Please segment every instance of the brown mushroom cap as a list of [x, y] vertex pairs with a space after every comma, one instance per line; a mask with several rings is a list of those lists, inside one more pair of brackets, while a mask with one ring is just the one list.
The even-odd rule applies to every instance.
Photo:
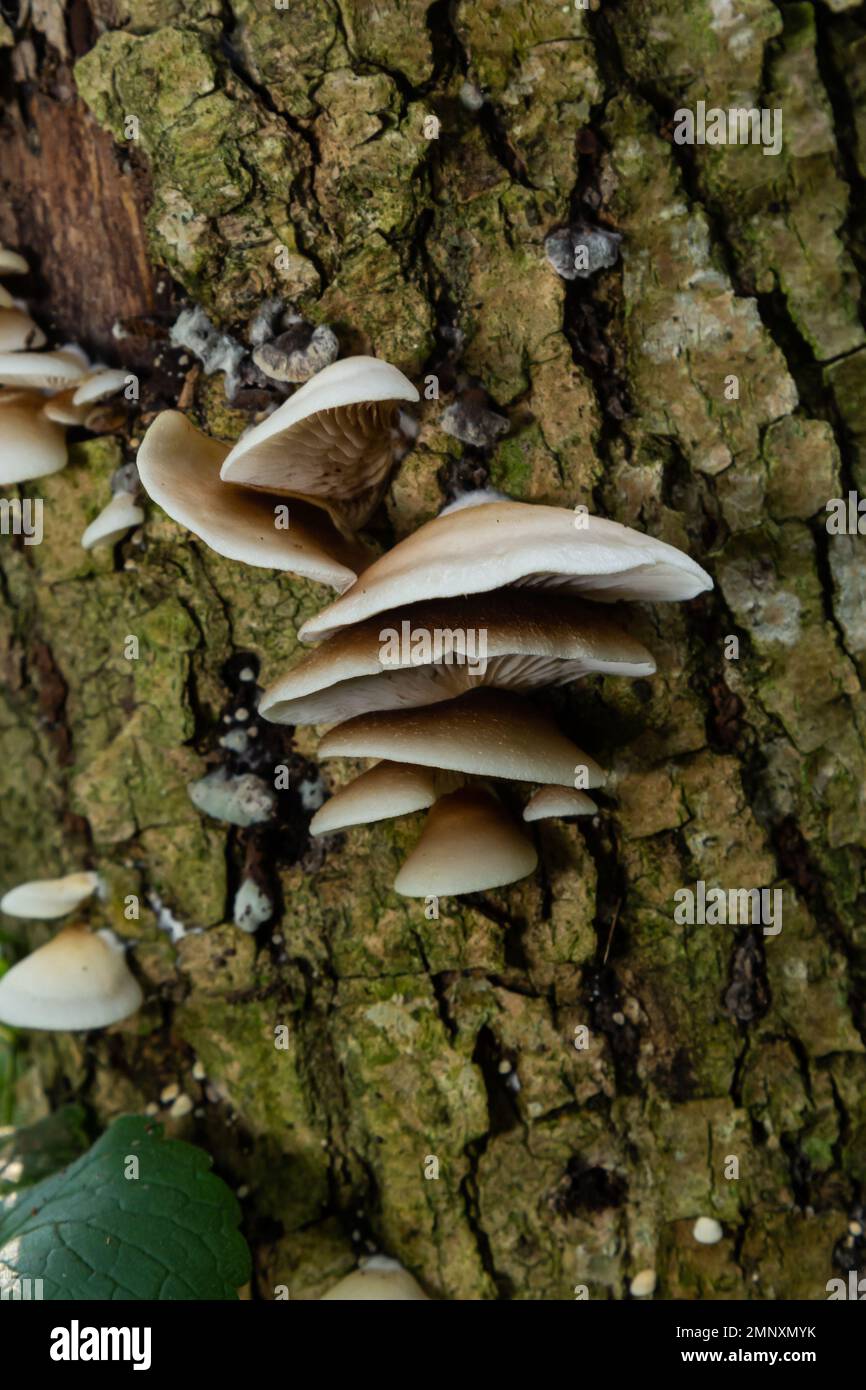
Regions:
[[394, 890], [405, 896], [418, 897], [460, 894], [483, 891], [515, 882], [533, 872], [537, 865], [537, 855], [534, 846], [491, 792], [481, 787], [466, 787], [438, 799], [427, 816], [421, 836], [397, 875]]
[[225, 459], [220, 473], [224, 481], [300, 498], [327, 510], [337, 526], [350, 532], [363, 525], [377, 505], [393, 459], [392, 426], [398, 403], [418, 401], [418, 391], [395, 366], [373, 357], [355, 356], [331, 364], [315, 374], [268, 418], [240, 439]]
[[428, 767], [382, 761], [334, 793], [312, 817], [309, 833], [314, 836], [332, 833], [354, 826], [405, 815], [430, 807], [439, 796], [456, 789], [462, 779], [460, 775]]
[[279, 530], [275, 524], [275, 507], [282, 499], [220, 481], [220, 467], [230, 452], [228, 446], [205, 435], [176, 410], [160, 414], [144, 436], [137, 458], [139, 475], [146, 492], [168, 515], [205, 541], [217, 553], [253, 566], [284, 570], [343, 590], [353, 582], [365, 552], [339, 534], [323, 513], [298, 501], [290, 504], [290, 527]]
[[[258, 706], [260, 714], [275, 723], [318, 724], [344, 720], [371, 710], [404, 708], [450, 700], [469, 690], [490, 686], [521, 691], [564, 684], [594, 672], [646, 677], [656, 670], [653, 658], [643, 645], [619, 629], [603, 611], [569, 597], [515, 589], [464, 599], [436, 600], [374, 617], [338, 633], [302, 657], [292, 670], [266, 690]], [[382, 663], [390, 632], [403, 636], [395, 665]], [[459, 658], [486, 652], [483, 667], [470, 660], [448, 660], [452, 648]], [[435, 634], [439, 633], [440, 659], [436, 662]]]
[[604, 779], [603, 771], [532, 704], [507, 691], [483, 689], [437, 705], [403, 710], [374, 712], [356, 717], [326, 733], [319, 746], [319, 757], [345, 756], [382, 758], [490, 777], [573, 786], [577, 767], [586, 767], [588, 786], [598, 786]]
[[596, 814], [598, 809], [590, 797], [577, 789], [558, 786], [545, 786], [538, 790], [531, 798], [524, 809], [523, 816], [524, 821], [531, 822], [544, 819]]
[[592, 516], [577, 517], [566, 509], [511, 501], [485, 502], [436, 517], [377, 560], [346, 594], [305, 623], [298, 635], [311, 642], [397, 606], [439, 598], [483, 592], [517, 584], [581, 591], [596, 600], [637, 599], [649, 601], [687, 599], [712, 586], [712, 580], [693, 560], [672, 546], [609, 520]]

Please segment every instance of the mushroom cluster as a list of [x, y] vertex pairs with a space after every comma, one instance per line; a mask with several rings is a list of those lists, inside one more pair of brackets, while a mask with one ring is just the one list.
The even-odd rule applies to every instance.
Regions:
[[495, 791], [499, 781], [531, 785], [522, 820], [590, 814], [596, 809], [586, 791], [604, 782], [603, 769], [530, 700], [533, 692], [596, 673], [640, 677], [655, 672], [653, 656], [598, 605], [619, 600], [687, 600], [713, 585], [705, 571], [677, 548], [585, 511], [517, 502], [487, 490], [469, 494], [376, 560], [356, 536], [381, 499], [394, 453], [395, 420], [400, 404], [418, 400], [418, 392], [396, 367], [371, 357], [351, 357], [324, 367], [232, 448], [201, 433], [178, 411], [159, 415], [142, 442], [137, 461], [144, 488], [166, 511], [222, 555], [259, 566], [277, 568], [330, 585], [341, 595], [300, 629], [300, 639], [320, 644], [264, 692], [259, 712], [273, 723], [331, 726], [318, 746], [321, 757], [372, 758], [374, 765], [332, 796], [312, 819], [311, 832], [318, 836], [427, 809], [423, 834], [394, 881], [397, 893], [425, 897], [481, 891], [509, 884], [531, 873], [538, 862], [534, 844]]
[[[0, 486], [11, 486], [47, 476], [63, 469], [67, 463], [66, 427], [95, 425], [94, 407], [124, 388], [128, 376], [120, 370], [91, 364], [83, 351], [74, 345], [42, 352], [47, 340], [24, 306], [0, 283]], [[25, 275], [29, 270], [26, 260], [16, 252], [0, 247], [0, 275]], [[120, 507], [115, 507], [110, 526], [98, 518], [85, 542], [87, 548], [116, 533]], [[140, 511], [130, 524], [143, 520]]]
[[709, 576], [682, 551], [611, 521], [561, 508], [521, 503], [484, 491], [464, 497], [369, 566], [344, 594], [300, 628], [300, 638], [321, 643], [264, 692], [259, 708], [265, 719], [286, 724], [333, 725], [320, 741], [319, 756], [376, 759], [375, 765], [337, 792], [312, 818], [314, 836], [430, 808], [420, 838], [394, 881], [398, 894], [425, 897], [475, 892], [506, 885], [532, 873], [538, 861], [534, 843], [510, 814], [494, 788], [499, 780], [535, 785], [522, 820], [590, 814], [597, 808], [585, 791], [603, 783], [603, 770], [527, 697], [542, 687], [561, 686], [592, 673], [647, 676], [656, 671], [652, 655], [597, 605], [618, 600], [688, 600], [712, 585]]
[[[25, 957], [0, 977], [0, 1023], [13, 1027], [44, 1030], [80, 1030], [104, 1027], [127, 1017], [139, 1008], [143, 996], [139, 985], [126, 964], [123, 947], [108, 933], [95, 933], [79, 922], [63, 927], [54, 938]], [[74, 911], [101, 886], [97, 874], [86, 870], [57, 879], [28, 882], [8, 891], [0, 901], [0, 911], [25, 919], [55, 920]]]

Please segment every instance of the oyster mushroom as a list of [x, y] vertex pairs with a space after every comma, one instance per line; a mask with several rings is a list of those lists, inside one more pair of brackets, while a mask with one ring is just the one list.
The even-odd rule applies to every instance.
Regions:
[[23, 959], [0, 978], [0, 1022], [13, 1027], [59, 1031], [101, 1028], [126, 1018], [140, 1007], [143, 997], [140, 987], [127, 966], [122, 948], [110, 945], [100, 936], [81, 926], [69, 926], [60, 931], [52, 940]]
[[427, 816], [421, 836], [401, 868], [394, 882], [395, 891], [404, 896], [417, 897], [442, 896], [484, 891], [512, 883], [532, 873], [537, 865], [537, 855], [533, 844], [489, 790], [474, 786], [460, 789], [438, 799]]
[[274, 723], [316, 724], [340, 721], [371, 710], [417, 707], [448, 700], [484, 685], [520, 691], [565, 684], [591, 673], [649, 676], [655, 671], [655, 661], [641, 643], [623, 633], [601, 610], [566, 597], [516, 590], [479, 595], [475, 598], [434, 601], [383, 614], [338, 632], [308, 654], [285, 676], [267, 689], [259, 702], [259, 713]]
[[42, 397], [23, 391], [0, 397], [0, 485], [18, 484], [63, 470], [67, 460], [65, 433], [62, 427], [46, 417], [42, 409]]
[[79, 381], [85, 373], [85, 367], [79, 354], [68, 349], [45, 352], [0, 352], [0, 384], [33, 388], [40, 390], [61, 390]]
[[547, 786], [538, 790], [530, 799], [523, 811], [523, 821], [530, 822], [544, 819], [596, 814], [598, 809], [590, 797], [577, 789], [558, 786]]
[[28, 274], [29, 267], [25, 258], [18, 253], [4, 247], [0, 247], [0, 275], [7, 274]]
[[328, 732], [319, 744], [319, 755], [382, 758], [483, 776], [573, 786], [577, 767], [585, 767], [589, 786], [599, 786], [604, 779], [603, 770], [530, 703], [511, 692], [487, 689], [468, 693], [450, 701], [422, 708], [372, 712], [351, 719]]
[[702, 568], [677, 548], [607, 519], [588, 515], [578, 516], [566, 509], [512, 501], [489, 501], [483, 492], [477, 506], [464, 499], [460, 508], [434, 518], [371, 565], [349, 591], [304, 624], [299, 633], [302, 640], [313, 641], [400, 605], [459, 595], [475, 594], [512, 585], [528, 585], [580, 592], [596, 600], [636, 599], [650, 601], [690, 599], [713, 584]]
[[26, 312], [16, 307], [0, 307], [0, 353], [7, 353], [42, 347], [47, 340], [41, 330]]
[[63, 916], [75, 909], [100, 887], [99, 875], [92, 871], [81, 871], [60, 878], [26, 882], [6, 892], [0, 900], [0, 911], [22, 918], [49, 920]]
[[383, 760], [340, 789], [322, 805], [310, 822], [310, 833], [314, 836], [334, 833], [348, 827], [406, 815], [429, 807], [441, 796], [456, 789], [462, 779], [460, 775], [439, 769]]
[[81, 546], [88, 551], [101, 544], [113, 544], [131, 529], [140, 525], [144, 520], [144, 512], [129, 492], [121, 491], [116, 494], [84, 531], [81, 538]]
[[180, 412], [171, 411], [160, 414], [146, 433], [137, 455], [139, 477], [146, 492], [172, 519], [189, 529], [217, 553], [253, 566], [285, 570], [344, 591], [368, 557], [358, 544], [349, 541], [337, 531], [329, 517], [317, 508], [301, 502], [291, 503], [289, 528], [280, 530], [275, 523], [275, 508], [282, 498], [220, 481], [220, 471], [230, 448], [197, 430]]
[[412, 1275], [398, 1262], [386, 1256], [371, 1256], [363, 1261], [357, 1269], [341, 1280], [323, 1295], [321, 1301], [348, 1301], [363, 1300], [392, 1301], [427, 1300], [427, 1296]]
[[220, 471], [223, 481], [302, 499], [325, 509], [339, 528], [351, 534], [368, 520], [380, 499], [393, 458], [392, 427], [399, 403], [418, 401], [418, 391], [396, 367], [375, 357], [355, 356], [335, 362], [318, 372], [271, 415], [241, 438], [227, 456]]

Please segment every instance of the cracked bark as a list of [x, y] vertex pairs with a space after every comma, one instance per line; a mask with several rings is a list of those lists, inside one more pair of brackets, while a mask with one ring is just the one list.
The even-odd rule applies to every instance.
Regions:
[[[637, 1270], [656, 1268], [659, 1297], [821, 1298], [832, 1274], [864, 1263], [863, 1243], [846, 1236], [866, 1181], [863, 680], [866, 630], [856, 538], [827, 536], [824, 503], [864, 484], [866, 353], [858, 306], [864, 249], [866, 29], [859, 6], [619, 0], [590, 13], [554, 6], [309, 0], [272, 13], [250, 0], [75, 0], [52, 28], [10, 31], [0, 52], [5, 98], [0, 235], [35, 261], [22, 288], [44, 328], [141, 374], [140, 406], [118, 437], [77, 441], [68, 470], [45, 482], [46, 540], [38, 549], [3, 545], [2, 883], [93, 864], [111, 888], [92, 920], [129, 936], [151, 1002], [131, 1024], [87, 1040], [41, 1037], [17, 1049], [2, 1104], [22, 1121], [75, 1094], [98, 1124], [147, 1104], [173, 1079], [197, 1099], [196, 1114], [170, 1124], [207, 1147], [244, 1198], [259, 1296], [317, 1297], [371, 1240], [409, 1264], [436, 1298], [515, 1298], [624, 1297]], [[292, 656], [295, 627], [323, 601], [311, 587], [225, 563], [151, 509], [142, 543], [85, 556], [77, 540], [153, 412], [183, 397], [206, 428], [233, 437], [262, 402], [249, 394], [236, 407], [167, 345], [167, 328], [186, 297], [239, 337], [263, 297], [278, 294], [337, 330], [344, 351], [371, 350], [441, 384], [373, 530], [383, 544], [411, 531], [465, 484], [488, 481], [517, 497], [597, 510], [681, 545], [714, 572], [716, 591], [686, 608], [632, 614], [660, 666], [652, 682], [592, 681], [548, 699], [565, 727], [617, 774], [597, 824], [541, 827], [538, 878], [482, 900], [447, 903], [437, 923], [389, 891], [396, 864], [418, 832], [414, 822], [365, 829], [311, 846], [298, 785], [318, 775], [312, 731], [260, 728], [251, 753], [231, 754], [218, 741], [251, 697], [244, 666], [269, 681]], [[235, 770], [292, 769], [275, 827], [229, 832], [193, 812], [185, 784], [219, 762]], [[697, 101], [782, 108], [785, 143], [777, 160], [749, 147], [676, 147], [673, 112]], [[782, 934], [674, 923], [673, 892], [697, 881], [784, 888]], [[623, 233], [621, 263], [585, 281], [561, 282], [543, 256], [549, 232], [579, 220]], [[489, 452], [462, 450], [437, 424], [463, 372], [480, 380], [512, 430]], [[274, 897], [276, 917], [252, 939], [230, 925], [232, 896], [247, 872]], [[700, 1247], [690, 1232], [699, 1215], [720, 1219], [725, 1239]], [[160, 927], [159, 902], [191, 929], [175, 946]], [[123, 919], [127, 894], [141, 897], [141, 921]], [[140, 637], [140, 661], [122, 658], [127, 633]], [[45, 934], [3, 928], [14, 947]], [[123, 139], [128, 115], [140, 119], [139, 141]], [[286, 1024], [289, 1048], [274, 1049], [274, 1027]]]

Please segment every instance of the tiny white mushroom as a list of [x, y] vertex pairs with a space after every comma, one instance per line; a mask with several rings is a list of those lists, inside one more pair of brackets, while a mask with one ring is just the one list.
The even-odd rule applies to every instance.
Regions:
[[717, 1244], [723, 1237], [723, 1228], [715, 1218], [701, 1217], [696, 1220], [693, 1230], [694, 1239], [699, 1243], [708, 1245]]
[[73, 405], [78, 406], [89, 405], [107, 398], [115, 394], [125, 386], [128, 374], [123, 370], [104, 367], [95, 367], [77, 387], [73, 396]]
[[59, 1031], [100, 1028], [128, 1017], [138, 1009], [143, 997], [140, 987], [127, 966], [123, 952], [80, 925], [63, 928], [51, 941], [13, 966], [0, 980], [0, 1022], [15, 1027]]
[[69, 348], [48, 352], [0, 352], [0, 384], [32, 387], [39, 390], [61, 390], [79, 380], [84, 374], [86, 369], [79, 353]]
[[64, 916], [75, 909], [100, 887], [99, 875], [92, 871], [84, 871], [71, 874], [57, 879], [30, 881], [9, 890], [0, 900], [0, 910], [10, 915], [29, 919], [49, 920]]
[[654, 1293], [657, 1285], [657, 1279], [656, 1270], [647, 1268], [638, 1272], [631, 1281], [630, 1290], [632, 1297], [639, 1298], [649, 1297]]
[[89, 550], [100, 544], [111, 544], [117, 541], [131, 529], [141, 524], [144, 520], [144, 512], [129, 492], [118, 492], [85, 530], [81, 538], [81, 544], [85, 550]]
[[427, 1296], [414, 1277], [395, 1260], [379, 1254], [362, 1261], [358, 1268], [340, 1281], [324, 1294], [321, 1301], [396, 1301], [427, 1300]]

